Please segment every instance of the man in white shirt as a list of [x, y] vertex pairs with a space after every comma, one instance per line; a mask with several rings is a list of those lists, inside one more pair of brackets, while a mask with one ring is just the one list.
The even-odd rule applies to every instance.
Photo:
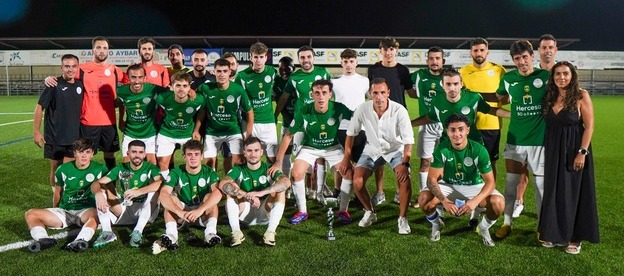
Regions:
[[361, 156], [357, 163], [354, 174], [353, 183], [356, 195], [363, 205], [365, 213], [359, 224], [360, 228], [369, 226], [377, 220], [371, 201], [370, 196], [365, 186], [366, 181], [377, 168], [387, 163], [391, 165], [396, 175], [399, 188], [399, 217], [398, 222], [399, 234], [409, 234], [411, 230], [406, 218], [409, 202], [411, 196], [410, 161], [411, 153], [414, 142], [414, 135], [407, 109], [398, 103], [389, 100], [390, 91], [384, 78], [374, 78], [371, 84], [370, 93], [372, 100], [361, 104], [356, 110], [351, 120], [347, 133], [344, 158], [339, 165], [340, 172], [347, 171], [350, 167], [351, 148], [354, 138], [360, 131], [363, 125], [366, 129], [367, 143]]
[[[356, 68], [358, 64], [357, 56], [357, 52], [352, 49], [348, 48], [340, 53], [342, 70], [342, 75], [336, 79], [332, 79], [335, 102], [340, 102], [353, 111], [368, 98], [369, 82], [368, 78], [361, 75], [356, 72]], [[354, 139], [351, 158], [351, 162], [357, 162], [362, 154], [366, 141], [366, 137], [363, 127], [362, 130]], [[345, 146], [346, 134], [350, 121], [344, 118], [340, 123], [338, 131], [338, 136], [339, 142], [343, 147]], [[335, 173], [334, 176], [335, 183], [334, 188], [334, 197], [338, 196], [340, 192], [341, 179], [339, 174]]]

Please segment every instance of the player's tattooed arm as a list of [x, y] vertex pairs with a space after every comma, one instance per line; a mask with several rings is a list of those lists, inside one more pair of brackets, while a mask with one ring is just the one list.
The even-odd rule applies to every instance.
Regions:
[[267, 188], [267, 192], [270, 193], [277, 193], [286, 191], [290, 186], [291, 184], [287, 176], [283, 175], [280, 175], [276, 180], [274, 184]]
[[225, 194], [235, 198], [242, 198], [244, 197], [246, 193], [239, 188], [231, 179], [226, 179], [224, 183], [223, 185], [222, 183], [222, 190]]
[[442, 175], [443, 171], [443, 169], [430, 167], [430, 169], [427, 180], [427, 186], [429, 190], [435, 197], [439, 199], [441, 203], [443, 203], [448, 200], [447, 199], [443, 193], [442, 193], [439, 185], [438, 184], [438, 180], [441, 175]]

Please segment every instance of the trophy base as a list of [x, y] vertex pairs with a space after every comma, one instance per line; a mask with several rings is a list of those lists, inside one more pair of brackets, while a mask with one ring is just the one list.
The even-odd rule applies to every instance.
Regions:
[[327, 240], [330, 241], [335, 241], [336, 239], [336, 237], [332, 235], [330, 236], [331, 235], [327, 235]]

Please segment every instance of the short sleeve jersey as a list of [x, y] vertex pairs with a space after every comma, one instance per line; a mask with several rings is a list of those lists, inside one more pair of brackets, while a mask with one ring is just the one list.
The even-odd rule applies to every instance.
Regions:
[[[107, 175], [107, 177], [114, 181], [120, 180], [120, 194], [123, 195], [127, 189], [140, 189], [152, 183], [157, 176], [160, 176], [160, 171], [158, 167], [148, 162], [143, 162], [140, 168], [133, 170], [129, 161], [118, 165], [111, 170]], [[147, 194], [140, 196], [133, 199], [134, 202], [143, 202], [147, 199]]]
[[[463, 114], [467, 116], [471, 124], [470, 127], [470, 132], [468, 138], [483, 144], [483, 140], [481, 134], [477, 129], [475, 125], [477, 114], [477, 112], [488, 113], [490, 110], [490, 106], [482, 98], [480, 94], [469, 92], [468, 90], [462, 89], [460, 99], [457, 103], [452, 103], [447, 100], [445, 96], [435, 98], [432, 102], [432, 107], [427, 115], [431, 120], [442, 123], [446, 130], [446, 121], [448, 117], [453, 114]], [[446, 132], [443, 132], [443, 139], [448, 139]]]
[[275, 123], [272, 100], [272, 96], [274, 81], [278, 75], [274, 67], [270, 66], [265, 66], [263, 72], [259, 73], [256, 73], [251, 66], [237, 74], [235, 81], [244, 88], [251, 103], [254, 111], [254, 123], [266, 124]]
[[469, 139], [468, 143], [464, 149], [460, 150], [453, 148], [449, 140], [443, 141], [435, 147], [433, 154], [433, 160], [430, 167], [443, 169], [443, 181], [448, 184], [457, 185], [475, 185], [484, 184], [481, 174], [492, 172], [492, 168], [488, 152], [484, 146], [476, 142]]
[[202, 165], [200, 172], [196, 174], [192, 174], [187, 171], [185, 165], [181, 165], [171, 171], [168, 178], [166, 181], [166, 185], [172, 187], [180, 200], [188, 206], [195, 206], [200, 205], [205, 195], [211, 192], [211, 186], [219, 182], [219, 178], [216, 172], [206, 165]]
[[415, 90], [418, 97], [419, 107], [419, 116], [423, 116], [427, 114], [431, 108], [432, 100], [437, 97], [445, 97], [445, 93], [442, 84], [442, 75], [435, 75], [431, 74], [429, 68], [422, 68], [412, 73], [410, 77], [413, 83], [413, 87]]
[[107, 172], [107, 168], [102, 164], [91, 161], [88, 167], [83, 169], [77, 168], [75, 161], [73, 161], [60, 165], [55, 173], [55, 180], [56, 186], [63, 186], [63, 192], [59, 204], [59, 208], [67, 210], [78, 210], [95, 207], [95, 197], [91, 190], [91, 184], [96, 180], [102, 177]]
[[261, 191], [269, 187], [279, 176], [284, 174], [280, 171], [276, 171], [272, 178], [268, 172], [270, 165], [265, 162], [261, 162], [260, 168], [256, 170], [251, 170], [246, 164], [234, 166], [228, 173], [227, 175], [233, 179], [239, 186], [242, 191], [246, 192], [257, 191]]
[[390, 94], [389, 99], [398, 103], [407, 108], [405, 97], [405, 90], [411, 89], [413, 86], [410, 77], [409, 69], [404, 65], [398, 63], [393, 67], [386, 67], [381, 64], [381, 62], [377, 62], [368, 69], [368, 77], [371, 82], [375, 78], [380, 77], [385, 79], [389, 89], [390, 89]]
[[224, 90], [220, 89], [215, 82], [202, 85], [198, 88], [198, 92], [206, 95], [206, 109], [208, 113], [208, 122], [206, 128], [206, 134], [214, 136], [225, 136], [241, 134], [240, 120], [238, 114], [239, 108], [246, 112], [252, 109], [248, 96], [243, 87], [233, 82], [230, 82], [228, 88]]
[[[290, 94], [286, 103], [281, 112], [282, 117], [283, 121], [283, 126], [289, 126], [294, 118], [294, 108], [297, 97], [293, 94]], [[290, 79], [284, 79], [280, 77], [276, 77], [273, 89], [275, 99], [278, 101], [281, 97], [284, 92], [284, 89]]]
[[283, 90], [291, 95], [295, 95], [297, 99], [295, 103], [295, 110], [298, 110], [302, 105], [313, 103], [312, 92], [312, 83], [317, 80], [324, 79], [329, 80], [331, 76], [327, 69], [319, 66], [315, 66], [311, 72], [307, 73], [300, 69], [292, 73], [287, 84]]
[[[465, 88], [469, 89], [471, 92], [487, 94], [493, 94], [497, 91], [499, 83], [505, 73], [505, 69], [500, 65], [488, 61], [487, 64], [482, 68], [477, 68], [471, 63], [459, 69]], [[478, 114], [476, 127], [481, 130], [496, 130], [501, 128], [500, 119], [496, 116], [488, 114]], [[489, 102], [487, 103], [494, 107], [500, 107], [500, 102]]]
[[146, 70], [145, 82], [149, 83], [163, 87], [168, 87], [170, 84], [170, 76], [166, 67], [160, 64], [156, 63], [152, 63], [151, 65], [141, 64], [141, 66]]
[[159, 133], [169, 138], [184, 139], [192, 137], [192, 135], [195, 125], [194, 117], [205, 104], [205, 100], [203, 96], [197, 93], [195, 100], [188, 99], [183, 103], [179, 103], [175, 101], [175, 95], [173, 91], [168, 91], [157, 96], [157, 103], [165, 112], [165, 116]]
[[69, 83], [61, 77], [57, 78], [58, 85], [55, 87], [46, 87], [40, 97], [37, 103], [45, 110], [44, 119], [44, 138], [47, 144], [58, 145], [72, 145], [75, 140], [79, 137], [80, 118], [82, 109], [84, 90], [82, 82], [76, 79], [74, 83]]
[[168, 88], [157, 86], [150, 83], [144, 83], [142, 91], [138, 93], [132, 92], [129, 85], [126, 85], [119, 87], [117, 95], [118, 101], [126, 107], [126, 125], [124, 134], [135, 139], [143, 139], [155, 136], [156, 132], [155, 118], [156, 114], [156, 104], [157, 96], [162, 93], [169, 92]]
[[80, 70], [79, 78], [84, 82], [85, 90], [81, 116], [81, 123], [88, 126], [108, 126], [116, 124], [114, 102], [116, 98], [116, 92], [117, 82], [121, 82], [124, 78], [124, 73], [116, 66], [112, 64], [97, 64], [93, 61], [79, 64]]
[[534, 67], [534, 72], [525, 77], [519, 74], [517, 70], [506, 73], [500, 83], [499, 90], [496, 92], [500, 95], [509, 95], [511, 107], [511, 115], [509, 129], [507, 139], [507, 143], [514, 145], [529, 146], [543, 146], [546, 126], [542, 113], [542, 105], [547, 89], [547, 83], [549, 76], [549, 71]]
[[208, 72], [203, 76], [201, 77], [197, 77], [192, 73], [194, 72], [190, 72], [189, 75], [191, 76], [191, 80], [190, 85], [191, 89], [197, 90], [199, 86], [205, 83], [209, 83], [214, 82], [216, 81], [216, 77]]
[[308, 146], [317, 149], [325, 149], [339, 144], [337, 134], [341, 120], [345, 119], [350, 120], [353, 114], [351, 110], [344, 105], [333, 101], [328, 101], [328, 110], [324, 113], [318, 113], [315, 109], [313, 104], [306, 105], [300, 112], [295, 113], [295, 117], [291, 127], [289, 129], [290, 133], [303, 132], [304, 134], [304, 139], [303, 146]]

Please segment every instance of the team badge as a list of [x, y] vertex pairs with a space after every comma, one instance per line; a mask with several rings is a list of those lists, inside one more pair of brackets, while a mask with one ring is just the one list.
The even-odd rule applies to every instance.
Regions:
[[538, 78], [536, 78], [535, 80], [534, 78], [533, 85], [533, 86], [537, 88], [541, 88], [543, 85], [544, 84], [542, 80]]
[[185, 109], [186, 113], [191, 114], [192, 114], [194, 110], [195, 109], [191, 107], [187, 107], [186, 111]]
[[473, 165], [474, 163], [473, 159], [470, 157], [466, 157], [464, 160], [464, 165], [467, 167], [469, 167]]
[[143, 183], [144, 182], [146, 181], [148, 177], [147, 174], [142, 174], [140, 175], [140, 179]]
[[461, 113], [465, 115], [468, 115], [470, 112], [470, 108], [466, 106], [465, 106], [461, 108]]
[[266, 77], [265, 75], [264, 82], [266, 83], [270, 83], [272, 80], [271, 76], [267, 75]]
[[154, 78], [158, 76], [158, 72], [154, 70], [153, 70], [150, 72], [150, 76]]
[[111, 71], [109, 69], [105, 69], [104, 73], [106, 77], [107, 76], [110, 76], [111, 75]]
[[314, 79], [316, 80], [314, 81], [319, 80], [323, 78], [319, 75], [316, 75]]
[[327, 124], [331, 126], [333, 126], [336, 122], [334, 118], [330, 118], [327, 120]]
[[92, 174], [90, 173], [86, 175], [85, 179], [89, 182], [91, 182], [95, 180], [95, 176]]
[[198, 186], [201, 187], [205, 187], [206, 185], [206, 180], [202, 178], [201, 177], [198, 181]]
[[148, 97], [146, 97], [142, 99], [143, 103], [147, 104], [152, 100]]
[[82, 92], [82, 91], [81, 87], [77, 87], [76, 89], [76, 93], [79, 94], [83, 93]]
[[227, 98], [228, 103], [233, 103], [235, 99], [234, 98], [232, 95], [229, 95]]
[[265, 184], [267, 181], [267, 179], [265, 175], [263, 175], [259, 177], [259, 181], [261, 184]]
[[488, 76], [494, 76], [494, 71], [495, 70], [492, 69], [488, 70], [488, 74], [487, 72]]

